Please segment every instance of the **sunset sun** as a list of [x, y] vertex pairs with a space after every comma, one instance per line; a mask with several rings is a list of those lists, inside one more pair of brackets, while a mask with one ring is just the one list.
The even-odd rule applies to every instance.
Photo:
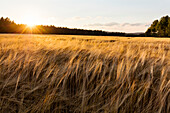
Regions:
[[25, 24], [29, 27], [33, 27], [39, 24], [43, 24], [39, 22], [41, 21], [39, 21], [40, 19], [39, 18], [32, 15], [26, 15], [28, 16], [24, 16], [23, 19], [23, 24]]
[[36, 19], [30, 18], [25, 19], [25, 22], [23, 23], [27, 24], [28, 27], [34, 27], [37, 23], [36, 24]]
[[35, 26], [35, 24], [31, 23], [27, 23], [26, 22], [27, 26], [31, 28]]

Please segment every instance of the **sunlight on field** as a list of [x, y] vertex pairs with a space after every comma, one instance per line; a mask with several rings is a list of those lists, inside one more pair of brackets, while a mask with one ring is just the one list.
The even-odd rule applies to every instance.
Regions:
[[0, 100], [1, 112], [11, 112], [15, 111], [22, 112], [89, 112], [134, 112], [138, 113], [143, 112], [168, 112], [170, 109], [169, 97], [170, 91], [170, 39], [166, 38], [159, 38], [140, 37], [136, 38], [132, 37], [119, 37], [97, 36], [85, 36], [63, 35], [5, 35], [0, 35]]

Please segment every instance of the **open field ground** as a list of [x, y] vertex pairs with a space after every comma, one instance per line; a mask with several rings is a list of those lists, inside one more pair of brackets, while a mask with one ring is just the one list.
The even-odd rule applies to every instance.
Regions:
[[9, 112], [13, 113], [42, 112], [57, 112], [55, 113], [64, 112], [95, 112], [130, 113], [166, 113], [170, 112], [170, 39], [166, 38], [122, 37], [88, 36], [48, 35], [16, 35], [4, 34], [0, 36], [0, 112], [3, 113]]

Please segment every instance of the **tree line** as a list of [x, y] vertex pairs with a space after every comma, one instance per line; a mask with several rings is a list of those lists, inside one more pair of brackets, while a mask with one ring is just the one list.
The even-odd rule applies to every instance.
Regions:
[[125, 33], [119, 32], [108, 32], [100, 30], [92, 30], [76, 29], [72, 29], [65, 27], [56, 27], [53, 25], [47, 26], [49, 25], [36, 25], [36, 26], [31, 28], [24, 24], [17, 24], [13, 21], [11, 21], [8, 17], [6, 18], [1, 17], [0, 22], [0, 33], [15, 33], [30, 34], [30, 33], [35, 34], [55, 34], [72, 35], [92, 35], [109, 36], [125, 36]]
[[94, 30], [76, 29], [72, 29], [65, 27], [56, 27], [53, 25], [37, 25], [34, 27], [33, 28], [29, 27], [25, 24], [17, 24], [13, 21], [11, 21], [8, 17], [6, 18], [1, 17], [0, 20], [0, 33], [12, 33], [27, 34], [31, 34], [29, 33], [36, 34], [54, 34], [71, 35], [89, 35], [106, 36], [118, 36], [135, 37], [142, 37], [146, 36], [159, 37], [170, 37], [170, 18], [168, 15], [163, 17], [159, 20], [155, 20], [147, 30], [145, 33], [131, 33], [131, 34], [120, 32], [108, 32], [100, 30]]
[[147, 37], [148, 36], [161, 37], [170, 37], [170, 18], [168, 15], [163, 17], [159, 20], [155, 20], [148, 29], [145, 33]]

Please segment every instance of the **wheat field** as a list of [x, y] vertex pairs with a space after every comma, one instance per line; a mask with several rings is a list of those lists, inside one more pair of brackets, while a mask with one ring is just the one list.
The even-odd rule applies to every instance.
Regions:
[[170, 113], [170, 39], [166, 38], [132, 37], [118, 37], [96, 36], [52, 35], [27, 35], [1, 34], [0, 37], [0, 113], [68, 113], [73, 112], [80, 113], [160, 113]]

